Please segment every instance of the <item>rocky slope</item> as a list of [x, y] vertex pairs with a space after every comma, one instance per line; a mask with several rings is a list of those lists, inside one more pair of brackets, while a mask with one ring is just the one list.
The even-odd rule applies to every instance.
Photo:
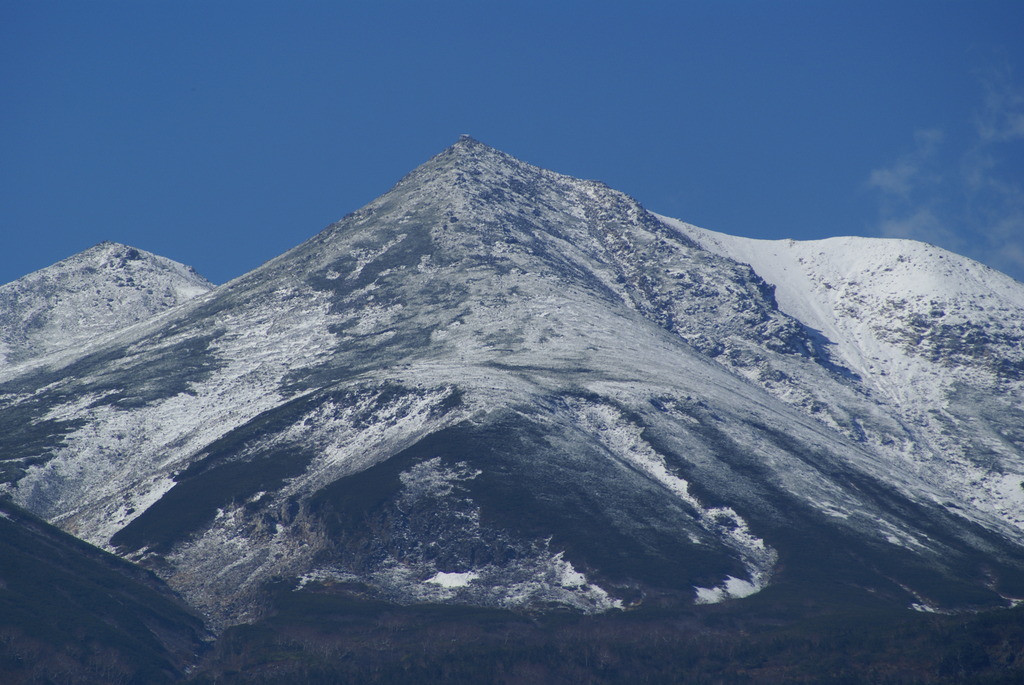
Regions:
[[0, 367], [15, 364], [53, 352], [81, 347], [100, 336], [138, 322], [210, 290], [213, 286], [189, 267], [142, 250], [111, 242], [105, 242], [0, 287]]
[[[329, 585], [360, 596], [401, 603], [445, 602], [535, 610], [561, 607], [589, 613], [641, 606], [713, 603], [783, 585], [812, 593], [865, 591], [894, 605], [932, 610], [1005, 606], [1024, 594], [1024, 551], [1018, 502], [985, 485], [954, 488], [965, 461], [945, 458], [817, 320], [805, 320], [756, 269], [701, 245], [702, 239], [604, 185], [545, 172], [466, 137], [407, 176], [386, 194], [296, 248], [225, 286], [115, 335], [83, 354], [0, 371], [0, 424], [6, 493], [66, 530], [151, 567], [219, 627], [256, 618], [264, 611], [266, 582], [289, 583], [299, 594]], [[1000, 435], [1000, 457], [984, 463], [985, 482], [1020, 488], [1022, 442], [999, 411], [1020, 411], [1020, 386], [1007, 376], [1004, 398], [989, 404], [990, 434], [953, 422], [945, 439], [964, 448]], [[994, 336], [995, 303], [979, 299], [972, 323]]]

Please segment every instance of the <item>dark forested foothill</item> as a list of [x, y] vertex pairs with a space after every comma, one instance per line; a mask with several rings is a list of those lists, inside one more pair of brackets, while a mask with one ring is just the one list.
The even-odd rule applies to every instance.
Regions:
[[9, 685], [17, 683], [91, 684], [96, 683], [167, 683], [182, 680], [186, 670], [206, 648], [207, 635], [201, 621], [154, 575], [66, 534], [0, 498], [0, 682]]
[[960, 616], [900, 611], [867, 600], [834, 603], [802, 602], [770, 590], [749, 601], [691, 611], [627, 611], [589, 617], [565, 613], [530, 616], [497, 610], [435, 605], [401, 607], [357, 598], [336, 588], [319, 588], [313, 593], [278, 592], [277, 614], [257, 624], [232, 628], [225, 632], [189, 682], [198, 685], [217, 683], [374, 683], [559, 684], [580, 683], [1020, 683], [1024, 677], [1024, 608]]

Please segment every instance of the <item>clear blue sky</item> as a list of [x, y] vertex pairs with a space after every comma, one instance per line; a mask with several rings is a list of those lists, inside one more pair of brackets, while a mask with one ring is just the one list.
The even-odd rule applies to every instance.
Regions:
[[0, 0], [0, 284], [110, 238], [191, 264], [216, 283], [227, 281], [294, 245], [389, 189], [401, 176], [466, 133], [527, 161], [561, 172], [601, 180], [638, 198], [647, 208], [712, 229], [750, 237], [806, 239], [842, 235], [915, 237], [972, 256], [1024, 280], [1024, 1], [828, 1], [489, 2], [126, 0]]

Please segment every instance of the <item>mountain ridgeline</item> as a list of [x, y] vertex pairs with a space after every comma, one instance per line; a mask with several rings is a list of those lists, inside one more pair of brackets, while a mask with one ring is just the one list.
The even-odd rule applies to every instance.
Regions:
[[286, 253], [220, 288], [199, 292], [159, 315], [113, 332], [85, 351], [0, 367], [0, 472], [7, 497], [66, 531], [154, 571], [218, 629], [265, 618], [277, 598], [324, 593], [394, 606], [447, 605], [537, 613], [597, 614], [749, 602], [759, 597], [834, 599], [865, 596], [882, 606], [933, 612], [1009, 607], [1024, 596], [1024, 285], [975, 263], [918, 242], [858, 239], [798, 243], [738, 240], [653, 214], [608, 186], [539, 169], [466, 137], [404, 177], [391, 191]]
[[142, 250], [111, 242], [104, 242], [69, 258], [0, 287], [0, 367], [24, 362], [46, 354], [82, 347], [97, 337], [127, 327], [210, 290], [213, 286], [189, 267]]

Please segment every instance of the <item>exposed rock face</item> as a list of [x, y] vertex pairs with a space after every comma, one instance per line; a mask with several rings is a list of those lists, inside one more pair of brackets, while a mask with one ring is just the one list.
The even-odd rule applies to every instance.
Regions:
[[[18, 502], [73, 533], [150, 566], [220, 626], [259, 616], [263, 583], [282, 578], [297, 588], [328, 581], [395, 602], [440, 601], [536, 609], [560, 606], [591, 613], [642, 603], [705, 603], [750, 595], [774, 582], [866, 588], [903, 606], [959, 608], [1003, 605], [1024, 593], [1021, 438], [1002, 420], [1020, 413], [1020, 380], [1004, 370], [1006, 396], [991, 398], [988, 385], [961, 386], [1001, 440], [978, 483], [961, 483], [966, 453], [987, 436], [956, 415], [945, 439], [962, 451], [951, 457], [884, 392], [875, 377], [817, 322], [786, 306], [780, 285], [722, 251], [703, 248], [704, 236], [653, 214], [617, 190], [529, 166], [471, 139], [463, 139], [404, 178], [391, 191], [294, 249], [216, 291], [112, 337], [87, 355], [8, 373], [0, 388], [0, 427], [8, 493]], [[994, 327], [997, 316], [969, 318], [992, 342], [1017, 332]], [[991, 370], [1019, 363], [1009, 338], [1003, 362], [972, 351]], [[1010, 283], [1002, 296], [1019, 303], [1024, 286]], [[928, 364], [968, 366], [945, 354]]]

